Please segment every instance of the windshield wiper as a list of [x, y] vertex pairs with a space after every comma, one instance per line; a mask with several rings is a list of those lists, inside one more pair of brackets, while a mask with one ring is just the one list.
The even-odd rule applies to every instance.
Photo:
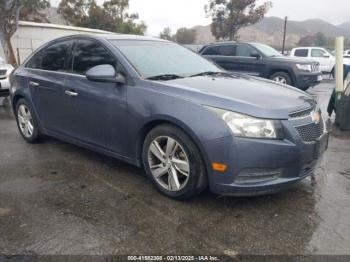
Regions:
[[225, 72], [219, 71], [206, 71], [208, 72], [197, 73], [199, 74], [192, 75], [189, 77], [205, 76], [223, 75], [224, 76], [231, 76], [230, 74]]
[[181, 78], [185, 78], [184, 77], [174, 74], [164, 74], [162, 75], [153, 76], [146, 78], [149, 80], [164, 80], [164, 81], [177, 79]]

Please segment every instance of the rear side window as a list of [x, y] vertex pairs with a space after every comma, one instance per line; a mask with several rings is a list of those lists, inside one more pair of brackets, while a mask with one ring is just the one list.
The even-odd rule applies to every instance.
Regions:
[[71, 53], [72, 41], [64, 41], [62, 42], [56, 43], [49, 46], [40, 51], [32, 57], [32, 59], [28, 62], [27, 67], [34, 69], [40, 69], [50, 71], [67, 72], [68, 64], [71, 58]]
[[203, 55], [208, 55], [225, 56], [235, 56], [235, 51], [236, 47], [233, 45], [221, 45], [219, 46], [213, 46], [209, 47], [204, 50]]
[[44, 51], [42, 50], [40, 51], [33, 56], [29, 61], [26, 66], [27, 68], [36, 69], [42, 69], [41, 65], [42, 63], [43, 53]]
[[301, 57], [308, 57], [308, 49], [299, 49], [295, 50], [294, 56]]
[[324, 57], [325, 54], [326, 56], [326, 52], [320, 49], [312, 49], [311, 56], [314, 57]]
[[217, 46], [210, 46], [212, 47], [207, 47], [202, 54], [205, 55], [219, 55], [219, 47]]
[[117, 62], [113, 55], [109, 52], [100, 44], [92, 40], [82, 39], [77, 42], [74, 52], [73, 72], [77, 74], [85, 75], [86, 72], [93, 67], [98, 65], [109, 64], [116, 68]]
[[223, 45], [219, 47], [219, 54], [222, 56], [235, 56], [236, 50], [236, 46], [232, 45]]

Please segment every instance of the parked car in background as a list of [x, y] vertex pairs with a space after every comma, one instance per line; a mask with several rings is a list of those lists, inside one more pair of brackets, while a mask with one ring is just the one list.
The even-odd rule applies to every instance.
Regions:
[[345, 50], [344, 55], [344, 57], [349, 58], [350, 58], [350, 50]]
[[270, 46], [258, 43], [247, 43], [225, 42], [215, 43], [205, 46], [200, 50], [200, 54], [216, 63], [226, 70], [236, 72], [263, 77], [284, 84], [291, 85], [300, 89], [305, 90], [320, 83], [322, 76], [318, 62], [312, 62], [301, 59], [294, 59], [284, 56]]
[[[291, 50], [290, 56], [295, 57], [307, 59], [311, 61], [315, 61], [319, 62], [321, 70], [324, 73], [331, 73], [333, 76], [334, 74], [336, 59], [334, 55], [326, 49], [321, 47], [299, 47]], [[344, 58], [344, 64], [346, 65], [350, 65], [350, 59], [345, 57]]]
[[0, 97], [9, 95], [9, 86], [10, 88], [9, 76], [13, 69], [12, 65], [8, 64], [0, 57]]
[[105, 154], [144, 168], [148, 176], [158, 190], [167, 196], [177, 199], [186, 199], [198, 194], [208, 186], [216, 194], [243, 196], [270, 194], [285, 189], [311, 175], [327, 147], [328, 133], [316, 102], [309, 94], [288, 86], [254, 77], [226, 72], [201, 56], [175, 43], [153, 38], [138, 36], [109, 34], [105, 35], [83, 35], [61, 38], [47, 44], [32, 55], [30, 59], [11, 74], [11, 99], [20, 134], [29, 143], [35, 142], [42, 134], [52, 136]]

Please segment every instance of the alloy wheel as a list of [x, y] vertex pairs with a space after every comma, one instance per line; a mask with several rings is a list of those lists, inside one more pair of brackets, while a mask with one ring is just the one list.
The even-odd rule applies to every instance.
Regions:
[[284, 84], [287, 84], [287, 79], [285, 77], [281, 76], [277, 76], [273, 78], [273, 81]]
[[185, 151], [177, 141], [173, 138], [166, 136], [162, 136], [164, 137], [159, 137], [153, 140], [149, 147], [148, 154], [148, 162], [152, 175], [157, 183], [165, 189], [173, 192], [177, 192], [183, 189], [187, 184], [189, 180], [190, 172], [190, 164], [187, 155]]
[[30, 138], [33, 136], [34, 130], [34, 124], [32, 116], [29, 109], [26, 105], [22, 104], [21, 104], [18, 109], [18, 113], [17, 113], [19, 125], [21, 132], [26, 138]]

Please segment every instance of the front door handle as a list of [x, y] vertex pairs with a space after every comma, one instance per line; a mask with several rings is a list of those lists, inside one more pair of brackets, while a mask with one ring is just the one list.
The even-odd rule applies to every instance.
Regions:
[[78, 93], [66, 90], [65, 93], [67, 95], [71, 97], [77, 97], [78, 95]]
[[31, 81], [28, 83], [32, 86], [38, 87], [40, 84], [36, 82], [32, 81]]

